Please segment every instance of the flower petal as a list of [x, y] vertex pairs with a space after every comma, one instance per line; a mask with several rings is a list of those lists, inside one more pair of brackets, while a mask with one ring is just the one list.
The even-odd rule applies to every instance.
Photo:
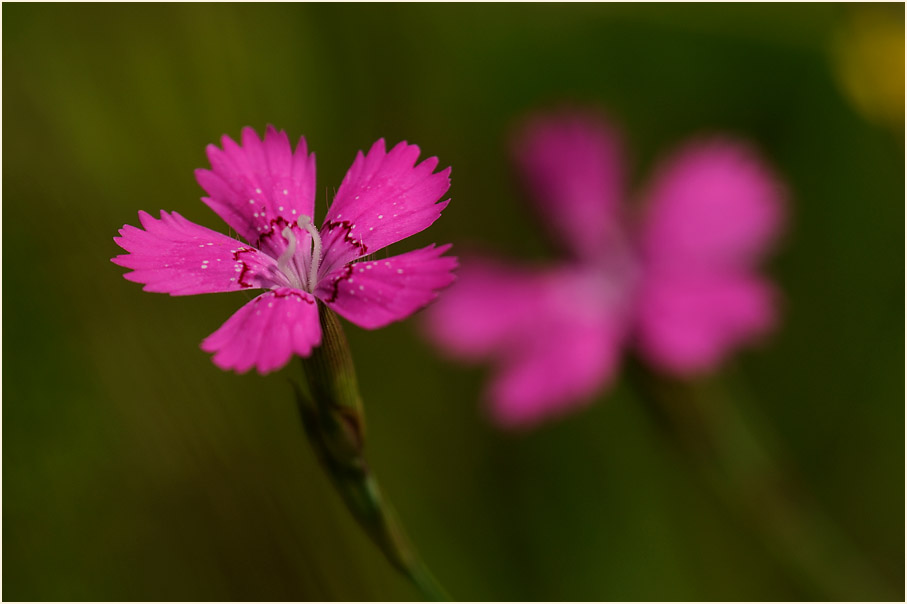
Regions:
[[286, 133], [268, 126], [263, 142], [252, 128], [247, 127], [242, 130], [242, 146], [225, 135], [222, 139], [223, 150], [212, 144], [206, 148], [212, 169], [196, 169], [196, 179], [209, 195], [202, 200], [244, 238], [275, 257], [283, 251], [285, 243], [281, 237], [273, 237], [258, 244], [258, 239], [273, 231], [279, 234], [288, 223], [296, 222], [300, 215], [313, 216], [315, 193], [315, 155], [308, 153], [306, 139], [300, 138], [296, 150], [292, 150]]
[[559, 245], [576, 258], [590, 260], [600, 255], [615, 231], [624, 183], [620, 140], [613, 128], [597, 113], [573, 110], [532, 118], [513, 141], [513, 154], [528, 192], [535, 203], [542, 219]]
[[321, 231], [324, 248], [324, 257], [319, 275], [323, 277], [351, 261], [374, 252], [423, 230], [436, 220], [448, 202], [437, 203], [450, 186], [450, 168], [433, 173], [439, 161], [433, 157], [416, 164], [420, 152], [418, 147], [401, 142], [388, 153], [385, 149], [385, 141], [381, 139], [375, 143], [365, 156], [360, 151], [343, 181], [326, 216]]
[[535, 323], [545, 310], [542, 297], [537, 294], [545, 281], [541, 271], [531, 271], [495, 260], [483, 258], [465, 258], [458, 270], [456, 283], [447, 290], [442, 298], [426, 310], [424, 324], [427, 334], [440, 349], [459, 359], [470, 361], [480, 361], [501, 350], [514, 336]]
[[129, 253], [112, 258], [113, 263], [134, 270], [123, 275], [128, 280], [144, 284], [144, 291], [184, 295], [233, 291], [242, 289], [271, 287], [285, 281], [272, 258], [241, 242], [190, 221], [175, 212], [169, 214], [163, 211], [159, 220], [144, 212], [139, 212], [140, 221], [145, 230], [129, 225], [124, 226], [114, 241]]
[[762, 255], [782, 227], [784, 191], [774, 176], [757, 154], [743, 143], [729, 140], [713, 140], [692, 142], [669, 158], [658, 171], [646, 199], [646, 213], [642, 228], [642, 249], [646, 262], [661, 267], [670, 265], [684, 271], [708, 268], [750, 265]]
[[746, 274], [720, 274], [698, 275], [663, 272], [648, 275], [639, 299], [639, 344], [642, 352], [651, 363], [679, 375], [691, 375], [713, 370], [727, 354], [740, 344], [765, 333], [771, 329], [775, 321], [775, 291], [766, 280]]
[[625, 326], [603, 314], [598, 317], [577, 317], [563, 314], [554, 319], [537, 326], [533, 335], [518, 339], [518, 344], [510, 348], [490, 386], [488, 394], [491, 405], [492, 418], [501, 426], [507, 428], [530, 428], [542, 422], [557, 418], [591, 403], [595, 394], [603, 389], [616, 373]]
[[345, 266], [323, 280], [316, 291], [316, 295], [341, 316], [365, 329], [374, 329], [405, 318], [428, 304], [438, 296], [438, 292], [452, 283], [455, 278], [453, 272], [457, 265], [457, 258], [443, 255], [451, 246], [445, 245], [438, 247], [432, 246], [380, 260], [353, 263]]
[[744, 144], [724, 139], [691, 143], [667, 160], [657, 172], [648, 196], [641, 236], [643, 270], [639, 304], [639, 343], [643, 353], [652, 363], [683, 376], [712, 370], [736, 347], [770, 330], [775, 320], [775, 296], [772, 286], [756, 275], [756, 264], [779, 232], [784, 216], [784, 190], [756, 153]]
[[293, 355], [309, 356], [313, 348], [321, 344], [321, 332], [316, 301], [311, 295], [303, 291], [289, 288], [280, 288], [262, 294], [243, 306], [218, 329], [202, 342], [201, 347], [205, 352], [214, 353], [213, 361], [218, 367], [243, 373], [254, 367], [262, 375], [283, 367]]
[[530, 271], [487, 260], [465, 260], [456, 284], [426, 313], [426, 325], [429, 336], [441, 348], [455, 357], [473, 361], [488, 358], [496, 363], [497, 369], [487, 394], [493, 419], [501, 426], [510, 428], [529, 427], [587, 404], [595, 393], [605, 386], [616, 370], [620, 349], [629, 327], [628, 306], [609, 295], [606, 284], [596, 270], [565, 268]]

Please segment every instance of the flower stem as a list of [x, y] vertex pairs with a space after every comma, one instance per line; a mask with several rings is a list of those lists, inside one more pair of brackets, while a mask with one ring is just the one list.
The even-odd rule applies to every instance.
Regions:
[[322, 345], [314, 350], [310, 357], [302, 358], [307, 392], [295, 387], [299, 409], [305, 430], [319, 460], [350, 511], [366, 533], [385, 555], [390, 563], [413, 582], [427, 599], [441, 601], [451, 599], [432, 575], [412, 545], [364, 457], [365, 419], [351, 354], [339, 320], [333, 312], [319, 303], [319, 312], [323, 334]]
[[738, 403], [708, 384], [697, 387], [666, 379], [648, 372], [640, 363], [634, 362], [627, 373], [630, 383], [663, 433], [708, 487], [754, 532], [788, 569], [804, 589], [826, 600], [897, 600], [896, 592], [807, 495], [797, 489], [797, 484], [766, 443], [765, 430], [755, 430], [751, 419], [741, 412]]

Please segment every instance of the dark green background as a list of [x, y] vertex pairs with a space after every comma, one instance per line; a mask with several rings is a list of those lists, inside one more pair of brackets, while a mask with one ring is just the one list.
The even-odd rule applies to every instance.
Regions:
[[[786, 295], [782, 328], [767, 346], [737, 356], [715, 385], [762, 426], [763, 439], [848, 543], [888, 584], [888, 597], [904, 598], [903, 137], [861, 118], [837, 87], [829, 48], [835, 32], [856, 8], [843, 5], [4, 5], [3, 9], [3, 575], [5, 600], [234, 599], [407, 599], [419, 597], [359, 532], [314, 460], [295, 415], [288, 380], [299, 378], [298, 362], [269, 378], [220, 372], [197, 345], [250, 296], [243, 294], [176, 298], [144, 293], [108, 260], [119, 252], [111, 237], [139, 211], [173, 210], [217, 230], [226, 228], [202, 203], [192, 169], [206, 165], [204, 146], [249, 124], [260, 131], [269, 123], [306, 138], [318, 155], [320, 201], [339, 184], [355, 153], [381, 136], [412, 141], [453, 167], [452, 205], [432, 229], [394, 247], [399, 252], [432, 242], [477, 245], [530, 261], [550, 254], [509, 175], [505, 137], [519, 115], [568, 98], [606, 106], [626, 130], [634, 184], [643, 184], [655, 158], [691, 134], [719, 130], [743, 134], [763, 148], [791, 189], [791, 228], [770, 269]], [[369, 457], [415, 541], [440, 580], [459, 599], [802, 599], [835, 597], [804, 581], [691, 473], [624, 381], [588, 410], [524, 436], [498, 433], [484, 421], [477, 404], [485, 372], [444, 364], [420, 338], [416, 319], [375, 332], [348, 327], [369, 418]], [[891, 15], [904, 23], [900, 4]]]

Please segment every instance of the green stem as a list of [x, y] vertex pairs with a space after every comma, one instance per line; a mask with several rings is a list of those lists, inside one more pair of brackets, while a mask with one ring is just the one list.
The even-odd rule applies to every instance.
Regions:
[[797, 490], [797, 484], [764, 442], [764, 430], [757, 433], [752, 424], [729, 397], [712, 393], [654, 375], [638, 363], [633, 363], [627, 374], [633, 387], [662, 431], [691, 466], [724, 503], [737, 512], [740, 518], [788, 568], [804, 589], [830, 600], [885, 600], [897, 597], [897, 592], [888, 585], [807, 494]]
[[368, 466], [364, 457], [365, 420], [352, 360], [348, 345], [337, 316], [323, 305], [319, 309], [323, 336], [322, 345], [314, 350], [311, 356], [303, 359], [307, 393], [296, 387], [297, 402], [306, 432], [318, 458], [353, 516], [394, 567], [411, 580], [427, 599], [441, 601], [451, 600], [413, 547], [393, 509]]

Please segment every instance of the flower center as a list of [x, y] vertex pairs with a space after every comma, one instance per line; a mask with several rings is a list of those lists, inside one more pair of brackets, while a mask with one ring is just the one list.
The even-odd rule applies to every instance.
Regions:
[[293, 287], [313, 293], [317, 284], [317, 275], [321, 259], [322, 241], [317, 229], [314, 225], [310, 216], [301, 215], [296, 224], [310, 234], [312, 238], [312, 251], [309, 266], [304, 267], [301, 276], [297, 269], [295, 260], [297, 241], [291, 225], [284, 228], [281, 234], [289, 243], [278, 259], [277, 264], [278, 268], [287, 278]]
[[569, 278], [570, 287], [566, 290], [571, 296], [574, 312], [594, 317], [600, 316], [603, 308], [608, 308], [611, 315], [626, 317], [631, 311], [640, 286], [640, 261], [637, 250], [633, 248], [622, 230], [613, 229], [606, 240], [602, 253], [598, 258], [577, 265]]

